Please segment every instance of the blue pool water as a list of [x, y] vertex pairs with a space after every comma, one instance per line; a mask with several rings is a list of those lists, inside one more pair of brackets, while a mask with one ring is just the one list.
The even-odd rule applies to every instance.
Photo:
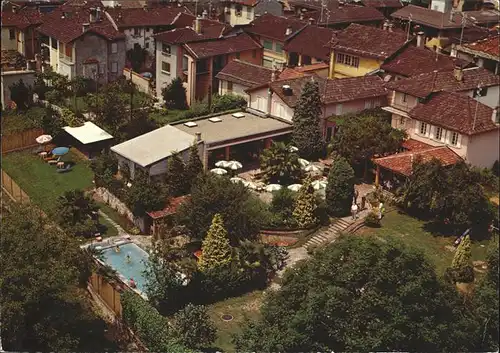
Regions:
[[[121, 251], [117, 253], [114, 246], [103, 250], [103, 260], [110, 266], [123, 276], [126, 278], [127, 284], [130, 278], [133, 278], [139, 291], [144, 292], [145, 288], [146, 280], [144, 276], [144, 272], [146, 268], [145, 264], [148, 260], [149, 254], [134, 243], [128, 243], [119, 246]], [[127, 262], [127, 254], [130, 254], [130, 262]]]

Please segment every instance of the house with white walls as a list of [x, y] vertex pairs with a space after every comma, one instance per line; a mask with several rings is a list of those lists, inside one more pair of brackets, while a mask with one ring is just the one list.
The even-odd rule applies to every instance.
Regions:
[[277, 0], [231, 0], [224, 3], [224, 21], [232, 26], [248, 24], [258, 17], [264, 14], [271, 14], [277, 16], [283, 16], [283, 4]]
[[299, 100], [303, 87], [307, 81], [313, 80], [318, 83], [322, 106], [321, 126], [324, 136], [328, 141], [334, 134], [335, 122], [329, 119], [330, 117], [356, 113], [366, 110], [384, 106], [387, 100], [387, 91], [384, 87], [382, 78], [375, 76], [368, 76], [340, 79], [329, 79], [314, 75], [302, 75], [298, 77], [274, 80], [264, 85], [251, 88], [246, 91], [249, 96], [248, 107], [268, 115], [292, 122], [295, 107]]

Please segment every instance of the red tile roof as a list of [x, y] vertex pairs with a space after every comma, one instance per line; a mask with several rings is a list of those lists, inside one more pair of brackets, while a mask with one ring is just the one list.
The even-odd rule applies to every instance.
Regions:
[[[46, 35], [54, 38], [64, 43], [70, 43], [84, 34], [83, 29], [83, 23], [89, 23], [90, 9], [84, 6], [80, 7], [73, 6], [73, 7], [58, 8], [45, 15], [44, 22], [37, 30]], [[101, 12], [101, 21], [90, 24], [89, 29], [84, 33], [94, 33], [103, 37], [107, 40], [115, 40], [124, 38], [124, 35], [115, 29], [105, 14]]]
[[326, 44], [333, 39], [338, 31], [327, 28], [309, 25], [308, 26], [299, 31], [286, 41], [284, 48], [287, 52], [293, 52], [327, 61], [329, 58], [330, 52], [329, 48], [325, 47]]
[[328, 63], [320, 62], [319, 63], [311, 64], [310, 65], [298, 66], [294, 68], [296, 71], [300, 72], [313, 74], [314, 72], [320, 70], [327, 69], [329, 68], [329, 64]]
[[[290, 107], [295, 107], [299, 99], [303, 87], [308, 79], [318, 81], [322, 104], [331, 104], [363, 99], [381, 97], [385, 97], [387, 93], [383, 86], [383, 80], [377, 76], [366, 76], [338, 79], [326, 79], [322, 77], [305, 75], [305, 76], [289, 79], [281, 79], [269, 83], [269, 87]], [[283, 91], [283, 85], [289, 85], [292, 90], [292, 94], [285, 94]]]
[[364, 6], [378, 8], [399, 8], [403, 7], [403, 5], [400, 0], [361, 0], [361, 2]]
[[500, 61], [500, 37], [497, 35], [491, 37], [474, 42], [462, 45], [460, 49], [469, 53], [497, 61]]
[[411, 138], [406, 140], [402, 143], [402, 147], [409, 151], [415, 152], [425, 150], [433, 147], [433, 146], [423, 142], [413, 139], [412, 140]]
[[246, 33], [232, 36], [213, 40], [184, 44], [184, 46], [187, 50], [194, 58], [199, 59], [211, 57], [219, 55], [235, 53], [244, 51], [262, 49], [261, 45], [254, 40]]
[[1, 11], [1, 25], [4, 27], [15, 27], [22, 30], [32, 25], [38, 25], [42, 23], [43, 14], [35, 9], [26, 7], [21, 9], [17, 10], [17, 12], [9, 11]]
[[297, 78], [298, 77], [302, 77], [308, 75], [307, 73], [301, 72], [298, 70], [298, 66], [297, 68], [290, 68], [286, 67], [279, 75], [279, 79], [281, 80]]
[[216, 76], [217, 79], [233, 82], [247, 87], [251, 87], [268, 83], [271, 79], [272, 73], [272, 69], [238, 60], [233, 60], [226, 65]]
[[242, 4], [240, 5], [250, 6], [252, 7], [256, 5], [261, 1], [259, 0], [230, 0], [229, 3]]
[[186, 9], [182, 7], [163, 6], [165, 7], [155, 7], [146, 9], [142, 8], [124, 8], [120, 9], [116, 8], [108, 8], [106, 10], [119, 28], [142, 27], [165, 26], [172, 25], [173, 22], [180, 13], [186, 11]]
[[453, 70], [456, 66], [465, 67], [470, 63], [467, 61], [446, 55], [439, 54], [427, 48], [419, 48], [412, 46], [408, 46], [387, 62], [380, 67], [387, 72], [402, 75], [408, 77], [435, 71], [448, 71]]
[[251, 22], [244, 30], [249, 33], [259, 36], [276, 40], [283, 43], [289, 37], [286, 33], [288, 27], [292, 28], [292, 34], [306, 26], [306, 23], [297, 19], [275, 16], [271, 14], [264, 14]]
[[182, 196], [171, 199], [170, 202], [163, 210], [147, 212], [147, 213], [151, 218], [156, 219], [162, 218], [166, 216], [175, 214], [178, 210], [179, 206], [189, 199], [189, 196]]
[[493, 122], [493, 109], [486, 105], [481, 103], [474, 99], [463, 94], [447, 92], [440, 92], [431, 96], [429, 100], [424, 103], [420, 103], [408, 113], [410, 117], [422, 121], [453, 131], [468, 135], [472, 135], [499, 129], [499, 125]]
[[312, 18], [315, 24], [324, 26], [329, 25], [337, 25], [355, 23], [378, 22], [382, 22], [385, 18], [383, 14], [373, 7], [369, 7], [346, 4], [340, 7], [328, 9], [327, 11], [323, 11], [323, 16], [320, 10], [309, 12], [304, 14], [304, 18]]
[[380, 60], [384, 60], [390, 57], [404, 46], [406, 42], [406, 35], [377, 28], [365, 26], [354, 23], [339, 33], [338, 33], [333, 45], [336, 52], [343, 52], [365, 57], [373, 58]]
[[202, 20], [201, 33], [199, 34], [191, 27], [178, 28], [168, 31], [156, 34], [155, 37], [158, 40], [164, 43], [171, 44], [182, 44], [186, 43], [206, 40], [211, 39], [220, 38], [231, 26], [217, 22], [213, 21], [206, 20]]
[[447, 146], [440, 146], [418, 151], [411, 151], [399, 153], [384, 157], [373, 159], [373, 162], [381, 167], [402, 175], [405, 176], [410, 176], [412, 172], [413, 163], [418, 160], [424, 162], [428, 162], [434, 159], [438, 159], [444, 167], [445, 166], [452, 165], [461, 162], [463, 159]]
[[[409, 16], [411, 15], [412, 22], [415, 23], [439, 29], [454, 28], [462, 28], [462, 14], [459, 12], [454, 13], [450, 21], [450, 13], [448, 12], [444, 13], [427, 8], [412, 5], [408, 5], [398, 10], [390, 15], [394, 18], [408, 20]], [[498, 23], [498, 12], [494, 10], [483, 10], [481, 11], [467, 11], [463, 12], [467, 18], [468, 23], [473, 22], [476, 24], [493, 24]]]
[[432, 93], [442, 91], [458, 92], [471, 90], [475, 89], [479, 86], [484, 87], [496, 86], [500, 85], [500, 77], [483, 68], [470, 68], [462, 70], [463, 74], [463, 79], [459, 82], [455, 77], [453, 71], [446, 71], [426, 73], [408, 78], [390, 82], [386, 84], [386, 88], [392, 89], [396, 91], [406, 93], [421, 98], [425, 98]]

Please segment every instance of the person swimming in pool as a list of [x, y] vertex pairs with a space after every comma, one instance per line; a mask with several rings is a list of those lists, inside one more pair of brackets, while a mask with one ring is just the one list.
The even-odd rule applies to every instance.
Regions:
[[129, 286], [132, 288], [136, 288], [136, 284], [133, 278], [130, 278], [129, 281]]
[[120, 253], [120, 249], [119, 245], [116, 245], [115, 250], [116, 253]]
[[126, 262], [129, 263], [131, 262], [131, 257], [130, 253], [127, 253], [126, 258]]

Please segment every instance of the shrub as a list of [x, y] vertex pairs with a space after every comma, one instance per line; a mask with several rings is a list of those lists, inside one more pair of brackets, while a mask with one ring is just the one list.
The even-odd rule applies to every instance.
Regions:
[[500, 176], [500, 164], [498, 160], [496, 160], [493, 165], [492, 170], [493, 174], [498, 177]]
[[210, 112], [209, 108], [207, 103], [200, 102], [196, 102], [191, 105], [190, 109], [179, 114], [176, 120], [185, 120], [190, 119], [201, 116], [208, 115]]
[[70, 109], [64, 108], [63, 108], [61, 112], [61, 117], [63, 121], [66, 126], [75, 127], [77, 127], [82, 126], [84, 121], [77, 115], [72, 111]]
[[215, 341], [217, 331], [213, 322], [209, 316], [206, 307], [201, 305], [197, 306], [189, 304], [174, 315], [173, 328], [183, 345], [194, 348], [200, 348], [207, 347]]
[[214, 95], [212, 99], [212, 104], [211, 111], [214, 113], [226, 111], [245, 107], [247, 105], [247, 101], [242, 97], [237, 95], [231, 94], [226, 94], [224, 95]]
[[165, 102], [167, 108], [172, 109], [183, 110], [187, 109], [186, 93], [186, 89], [183, 85], [182, 81], [178, 76], [166, 87], [162, 89], [162, 95]]
[[52, 104], [53, 104], [57, 105], [62, 103], [60, 102], [63, 102], [65, 97], [63, 92], [61, 92], [61, 91], [54, 89], [51, 90], [46, 92], [45, 95], [46, 100]]
[[334, 216], [344, 216], [349, 213], [353, 199], [354, 193], [354, 172], [350, 165], [342, 156], [334, 160], [328, 176], [328, 183], [326, 189], [326, 202], [328, 206], [329, 213]]
[[364, 221], [366, 226], [373, 227], [380, 227], [381, 223], [381, 222], [378, 216], [375, 212], [371, 211], [366, 217]]

